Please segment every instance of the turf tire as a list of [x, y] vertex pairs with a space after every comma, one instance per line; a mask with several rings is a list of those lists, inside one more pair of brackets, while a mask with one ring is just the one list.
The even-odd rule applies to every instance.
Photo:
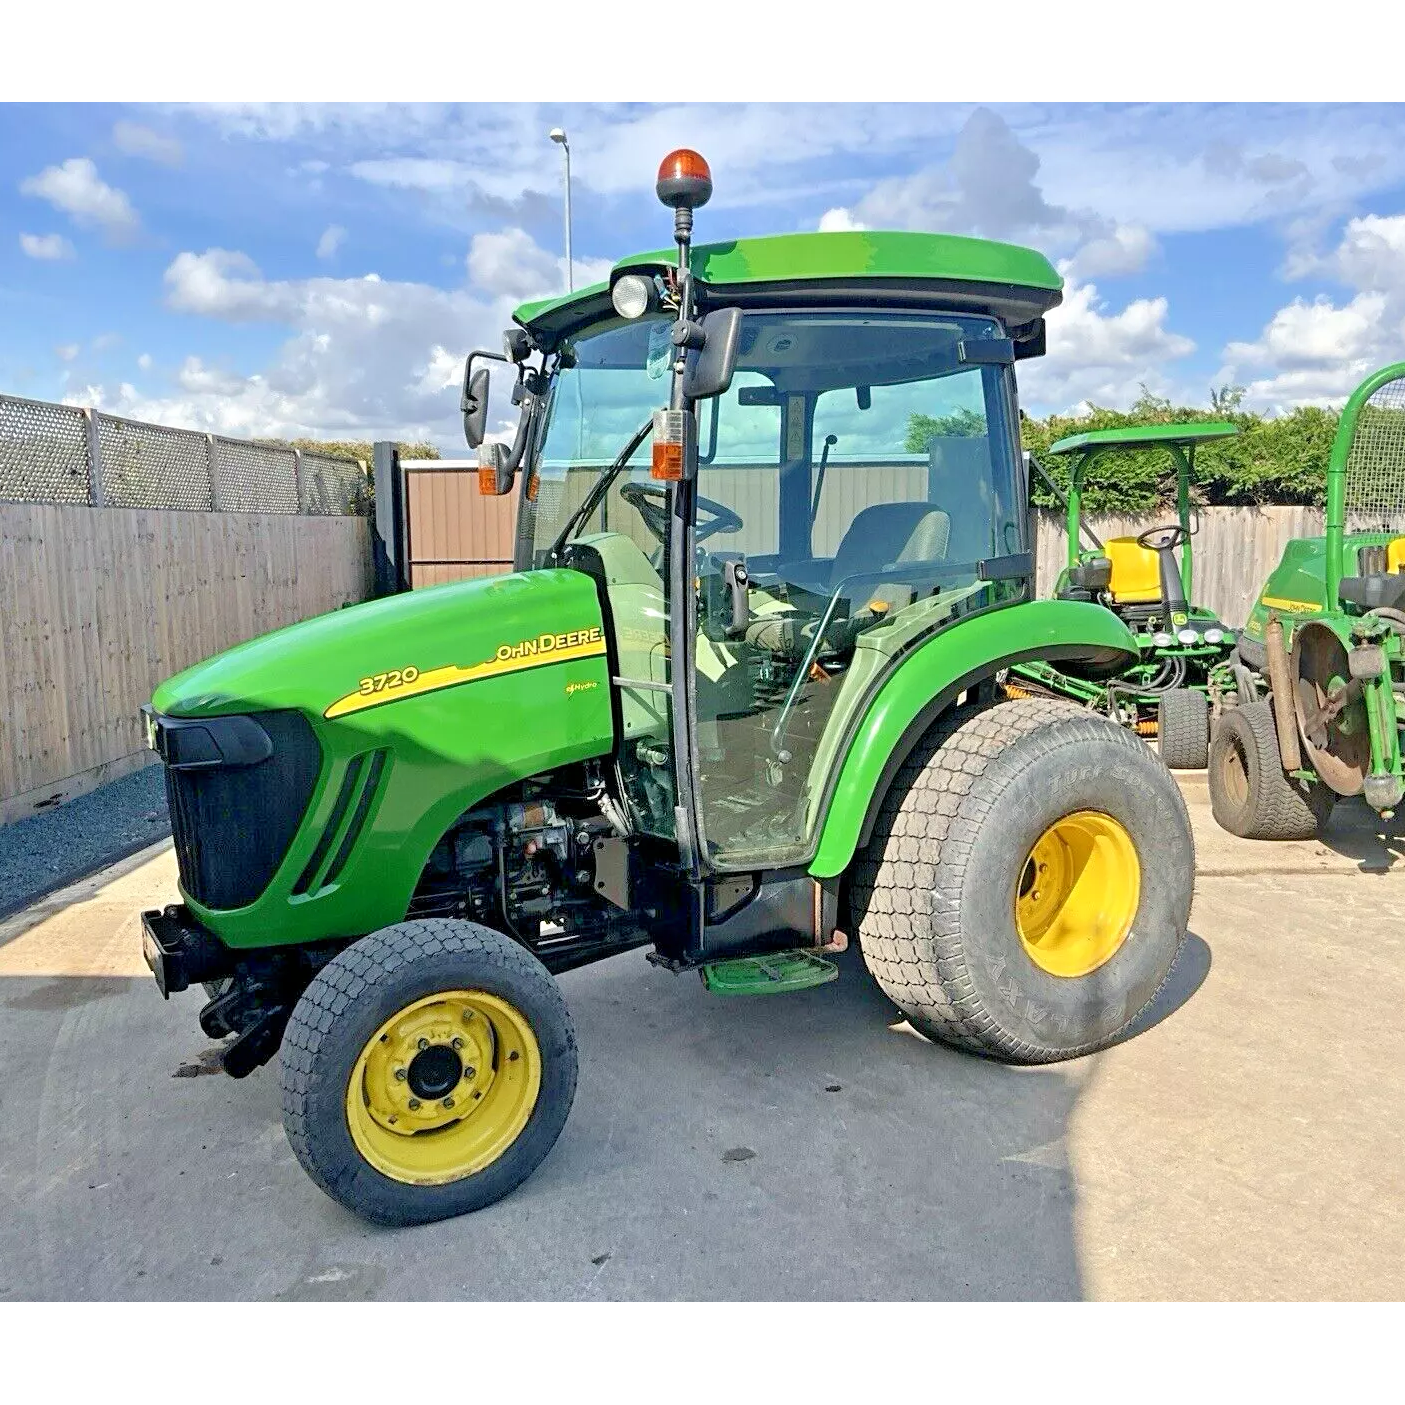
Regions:
[[1158, 702], [1158, 748], [1163, 763], [1171, 770], [1204, 770], [1208, 763], [1209, 731], [1209, 709], [1205, 694], [1193, 689], [1176, 688], [1162, 694]]
[[1315, 837], [1331, 812], [1336, 796], [1323, 784], [1302, 785], [1287, 775], [1282, 767], [1272, 703], [1263, 699], [1228, 709], [1217, 720], [1209, 748], [1208, 786], [1213, 816], [1222, 829], [1243, 838], [1262, 840], [1300, 840]]

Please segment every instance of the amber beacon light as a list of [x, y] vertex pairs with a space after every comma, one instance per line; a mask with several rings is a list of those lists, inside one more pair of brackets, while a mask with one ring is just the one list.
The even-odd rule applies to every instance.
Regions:
[[656, 195], [662, 203], [675, 209], [696, 209], [707, 203], [713, 191], [711, 172], [707, 162], [698, 152], [683, 147], [670, 153], [660, 163], [656, 185]]

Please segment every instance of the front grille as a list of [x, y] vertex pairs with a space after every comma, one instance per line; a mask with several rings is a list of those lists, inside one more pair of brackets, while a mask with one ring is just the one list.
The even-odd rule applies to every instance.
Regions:
[[320, 749], [310, 724], [298, 711], [257, 712], [253, 717], [272, 743], [272, 755], [255, 765], [215, 766], [204, 770], [165, 767], [167, 796], [182, 887], [196, 902], [211, 909], [239, 908], [253, 902], [266, 888], [287, 851], [307, 809], [321, 765]]

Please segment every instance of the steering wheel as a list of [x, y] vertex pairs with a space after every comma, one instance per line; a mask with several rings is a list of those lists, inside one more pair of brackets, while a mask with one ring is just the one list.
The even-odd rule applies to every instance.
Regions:
[[[1136, 539], [1140, 546], [1157, 551], [1180, 546], [1188, 539], [1189, 534], [1185, 528], [1178, 524], [1154, 527], [1142, 532]], [[1158, 542], [1149, 539], [1164, 534]]]
[[[624, 484], [619, 491], [619, 496], [637, 510], [650, 533], [662, 544], [666, 541], [668, 532], [667, 489], [651, 483], [631, 482]], [[743, 525], [741, 517], [729, 507], [698, 494], [696, 501], [698, 516], [695, 528], [695, 542], [699, 544], [717, 533], [739, 531]], [[701, 516], [707, 514], [706, 520]]]

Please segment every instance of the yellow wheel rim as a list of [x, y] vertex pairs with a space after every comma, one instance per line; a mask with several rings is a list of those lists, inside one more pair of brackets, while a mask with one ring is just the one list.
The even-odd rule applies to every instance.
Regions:
[[541, 1081], [541, 1051], [527, 1019], [504, 999], [480, 990], [456, 990], [431, 995], [401, 1009], [372, 1036], [359, 1055], [347, 1085], [346, 1108], [349, 1131], [360, 1154], [383, 1175], [402, 1183], [424, 1185], [448, 1184], [480, 1171], [502, 1156], [522, 1132], [537, 1102]]
[[1071, 978], [1086, 975], [1109, 961], [1127, 938], [1137, 911], [1140, 892], [1140, 863], [1129, 833], [1117, 820], [1101, 812], [1083, 811], [1068, 815], [1051, 825], [1037, 840], [1022, 867], [1015, 903], [1015, 924], [1024, 950], [1035, 964], [1051, 975]]

